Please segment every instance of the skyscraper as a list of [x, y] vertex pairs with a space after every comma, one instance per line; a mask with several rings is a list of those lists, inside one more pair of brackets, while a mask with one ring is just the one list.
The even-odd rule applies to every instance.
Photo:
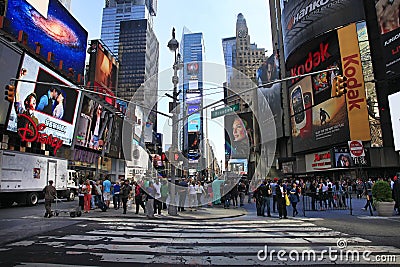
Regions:
[[183, 138], [183, 142], [184, 152], [188, 159], [189, 163], [188, 169], [200, 169], [196, 167], [204, 166], [204, 145], [200, 141], [205, 133], [203, 125], [203, 111], [195, 111], [202, 108], [203, 104], [203, 70], [204, 48], [203, 33], [192, 33], [185, 28], [182, 37], [180, 51], [183, 61], [184, 66], [182, 74], [183, 94], [183, 106], [184, 114], [190, 115], [184, 125]]
[[102, 25], [101, 32], [101, 38], [104, 43], [109, 47], [114, 55], [118, 55], [119, 36], [120, 28], [120, 22], [123, 21], [145, 19], [147, 19], [151, 29], [153, 25], [153, 18], [156, 14], [157, 8], [157, 0], [106, 0], [106, 5], [103, 11]]

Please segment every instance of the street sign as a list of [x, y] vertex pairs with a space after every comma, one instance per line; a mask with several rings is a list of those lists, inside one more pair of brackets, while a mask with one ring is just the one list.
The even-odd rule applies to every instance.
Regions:
[[212, 119], [215, 118], [226, 115], [227, 114], [234, 112], [239, 110], [239, 104], [235, 104], [233, 105], [216, 110], [212, 111], [211, 112], [211, 117]]
[[363, 141], [358, 140], [354, 140], [352, 141], [348, 141], [349, 148], [351, 156], [355, 158], [360, 157], [366, 156], [365, 155], [365, 153], [364, 148], [362, 142]]

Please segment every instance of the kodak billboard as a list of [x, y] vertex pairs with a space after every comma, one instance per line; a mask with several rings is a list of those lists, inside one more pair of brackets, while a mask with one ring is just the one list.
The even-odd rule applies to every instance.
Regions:
[[359, 49], [356, 25], [354, 23], [338, 30], [338, 36], [340, 51], [342, 65], [343, 75], [347, 77], [347, 91], [346, 98], [350, 136], [350, 140], [358, 140], [367, 141], [371, 140], [366, 99], [366, 94], [362, 69], [361, 59]]

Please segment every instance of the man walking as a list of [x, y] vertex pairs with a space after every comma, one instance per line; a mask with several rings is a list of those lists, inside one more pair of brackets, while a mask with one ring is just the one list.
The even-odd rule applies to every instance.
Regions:
[[51, 211], [51, 205], [52, 201], [56, 198], [56, 194], [57, 194], [55, 187], [53, 185], [53, 181], [51, 180], [49, 180], [49, 185], [46, 186], [43, 191], [44, 191], [45, 195], [45, 209], [46, 211], [44, 217], [47, 218], [47, 217], [49, 218], [53, 216], [52, 212]]
[[123, 206], [123, 214], [126, 214], [127, 208], [127, 202], [130, 194], [132, 190], [132, 188], [129, 183], [129, 180], [126, 179], [124, 182], [123, 186], [121, 188], [121, 193], [120, 193]]
[[111, 197], [111, 185], [112, 185], [107, 176], [103, 182], [103, 198], [106, 206], [109, 208]]

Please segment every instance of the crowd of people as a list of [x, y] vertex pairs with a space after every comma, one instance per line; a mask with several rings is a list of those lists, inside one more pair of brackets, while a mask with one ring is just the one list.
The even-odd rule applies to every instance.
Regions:
[[[226, 179], [222, 176], [216, 178], [212, 181], [201, 181], [194, 178], [182, 178], [176, 181], [176, 191], [175, 202], [179, 213], [188, 210], [193, 211], [200, 207], [217, 205], [226, 209], [242, 207], [246, 200], [248, 204], [254, 200], [258, 216], [264, 216], [271, 217], [271, 213], [278, 213], [280, 218], [288, 218], [287, 206], [291, 206], [292, 216], [294, 217], [299, 214], [297, 207], [303, 196], [307, 198], [310, 205], [310, 210], [322, 210], [336, 208], [347, 208], [349, 193], [354, 194], [359, 198], [366, 197], [365, 211], [369, 206], [373, 207], [372, 188], [375, 180], [386, 180], [382, 178], [374, 179], [370, 178], [366, 181], [346, 179], [332, 181], [327, 178], [297, 179], [275, 179], [256, 180], [250, 182], [246, 179]], [[88, 213], [92, 209], [105, 205], [106, 208], [110, 208], [111, 201], [115, 210], [122, 208], [123, 214], [126, 214], [128, 206], [132, 207], [138, 215], [141, 208], [146, 217], [152, 218], [165, 212], [170, 202], [170, 184], [166, 178], [148, 178], [136, 181], [123, 180], [112, 182], [107, 178], [95, 181], [88, 179], [80, 184], [79, 195], [79, 204], [84, 212]], [[399, 215], [400, 191], [400, 184], [396, 176], [392, 179], [386, 179], [393, 191], [393, 198], [396, 203], [395, 208]]]

